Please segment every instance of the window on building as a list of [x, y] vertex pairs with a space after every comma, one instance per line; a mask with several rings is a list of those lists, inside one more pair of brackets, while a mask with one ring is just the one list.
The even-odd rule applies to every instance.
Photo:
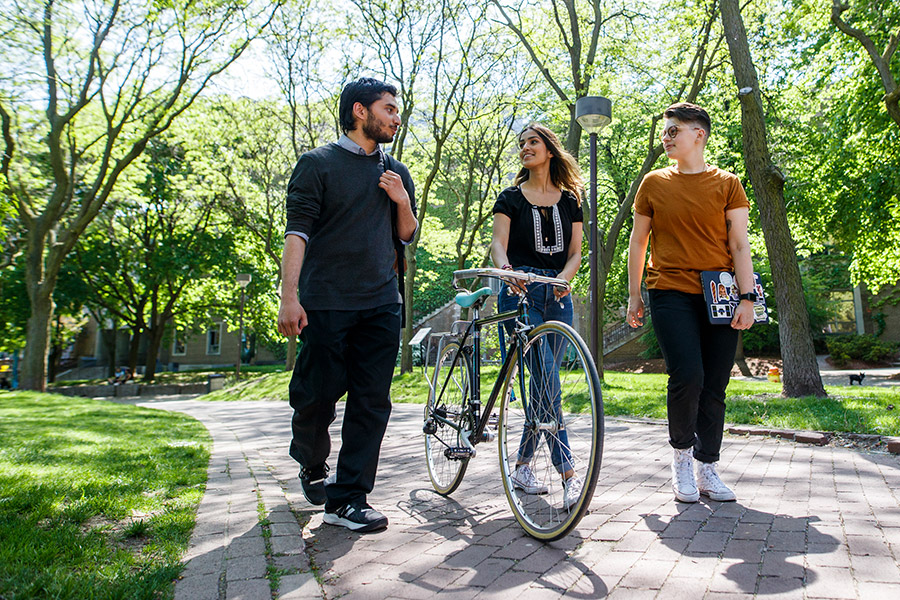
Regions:
[[207, 332], [207, 355], [220, 355], [220, 349], [222, 329], [222, 322], [211, 325]]
[[180, 331], [176, 331], [174, 335], [172, 354], [174, 356], [184, 356], [186, 353], [186, 337], [184, 332]]
[[834, 291], [828, 294], [829, 313], [830, 317], [823, 330], [824, 333], [855, 333], [857, 330], [853, 292], [849, 290], [845, 291]]

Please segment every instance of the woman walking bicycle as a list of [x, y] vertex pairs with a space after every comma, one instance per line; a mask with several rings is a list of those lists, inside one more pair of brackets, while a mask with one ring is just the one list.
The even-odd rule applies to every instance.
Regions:
[[[571, 281], [580, 267], [583, 214], [580, 201], [582, 184], [579, 168], [573, 157], [562, 148], [556, 135], [543, 125], [531, 123], [518, 135], [519, 155], [522, 166], [511, 187], [501, 192], [493, 208], [494, 217], [491, 251], [493, 262], [498, 268], [527, 272]], [[566, 429], [550, 432], [528, 427], [522, 433], [515, 467], [511, 479], [514, 487], [528, 494], [546, 494], [549, 482], [539, 480], [530, 466], [542, 433], [549, 448], [553, 466], [563, 479], [564, 503], [567, 507], [578, 499], [584, 482], [575, 472]], [[529, 354], [530, 389], [534, 422], [562, 422], [559, 371], [567, 349], [564, 344], [543, 344], [541, 351]], [[550, 320], [573, 324], [573, 308], [568, 289], [533, 283], [521, 288], [510, 280], [502, 286], [498, 302], [498, 311], [514, 310], [518, 302], [517, 294], [525, 294], [527, 302], [526, 323], [535, 326]], [[504, 324], [511, 333], [512, 322]]]

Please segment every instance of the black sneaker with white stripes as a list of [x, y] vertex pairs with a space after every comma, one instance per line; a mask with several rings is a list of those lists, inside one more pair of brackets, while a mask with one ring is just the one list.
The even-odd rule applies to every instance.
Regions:
[[370, 532], [386, 528], [388, 524], [388, 518], [363, 501], [359, 500], [344, 505], [333, 512], [325, 511], [323, 519], [325, 523], [342, 526], [357, 532]]
[[303, 467], [300, 472], [299, 476], [303, 493], [308, 502], [314, 505], [325, 505], [327, 498], [325, 488], [325, 481], [329, 468], [327, 464], [323, 463], [322, 464], [311, 468]]

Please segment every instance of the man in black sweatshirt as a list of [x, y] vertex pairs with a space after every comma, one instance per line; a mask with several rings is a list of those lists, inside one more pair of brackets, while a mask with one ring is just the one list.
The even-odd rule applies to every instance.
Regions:
[[[403, 245], [412, 240], [418, 226], [415, 215], [414, 186], [407, 167], [382, 152], [381, 145], [392, 141], [401, 124], [395, 86], [366, 77], [348, 84], [341, 93], [339, 108], [342, 135], [338, 141], [302, 154], [288, 183], [286, 232], [282, 263], [282, 295], [277, 327], [283, 335], [300, 335], [302, 345], [289, 387], [293, 415], [290, 454], [301, 466], [300, 477], [304, 495], [311, 504], [325, 505], [324, 522], [362, 532], [383, 529], [389, 523], [386, 517], [367, 504], [367, 495], [373, 489], [381, 444], [391, 410], [389, 390], [399, 345], [402, 311]], [[346, 392], [347, 396], [342, 427], [342, 443], [335, 476], [326, 482], [330, 444], [328, 428], [335, 418], [335, 404]]]

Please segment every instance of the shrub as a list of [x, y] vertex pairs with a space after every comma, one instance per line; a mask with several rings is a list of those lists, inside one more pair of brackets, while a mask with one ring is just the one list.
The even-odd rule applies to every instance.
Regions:
[[652, 326], [651, 317], [647, 317], [646, 320], [645, 331], [639, 338], [645, 349], [639, 353], [639, 356], [646, 359], [655, 359], [662, 358], [662, 352], [659, 346], [658, 341]]
[[833, 362], [836, 366], [844, 366], [851, 360], [860, 360], [868, 362], [879, 362], [891, 359], [897, 352], [899, 345], [882, 340], [870, 334], [858, 335], [853, 335], [844, 335], [832, 337], [827, 340], [827, 347]]
[[743, 338], [744, 351], [746, 355], [754, 356], [769, 355], [780, 355], [780, 343], [778, 326], [776, 322], [772, 321], [766, 324], [758, 323], [754, 324], [751, 328], [742, 332]]

